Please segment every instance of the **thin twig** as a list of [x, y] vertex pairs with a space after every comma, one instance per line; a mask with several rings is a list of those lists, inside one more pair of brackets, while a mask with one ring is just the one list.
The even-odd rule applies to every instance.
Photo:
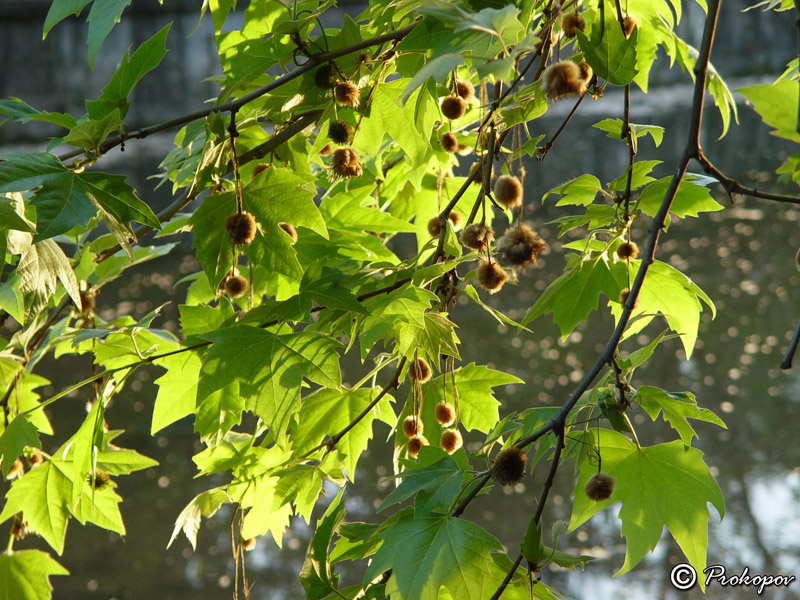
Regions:
[[710, 162], [701, 149], [694, 158], [699, 162], [707, 174], [716, 179], [717, 179], [731, 198], [733, 193], [784, 203], [800, 205], [800, 197], [777, 194], [760, 191], [754, 188], [745, 187], [735, 180], [727, 176]]

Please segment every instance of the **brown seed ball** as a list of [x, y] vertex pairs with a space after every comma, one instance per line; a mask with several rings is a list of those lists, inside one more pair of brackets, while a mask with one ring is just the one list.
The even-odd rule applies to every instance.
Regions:
[[508, 209], [512, 209], [522, 205], [523, 191], [522, 185], [517, 177], [510, 175], [502, 175], [496, 180], [494, 188], [495, 197], [499, 204]]
[[571, 12], [563, 15], [561, 22], [561, 26], [565, 36], [568, 38], [573, 38], [576, 34], [576, 30], [585, 31], [586, 26], [586, 22], [583, 16], [577, 12]]
[[296, 243], [298, 239], [297, 231], [293, 225], [285, 222], [281, 222], [277, 225], [292, 239], [292, 243]]
[[467, 103], [461, 98], [457, 96], [448, 96], [441, 102], [441, 110], [443, 115], [450, 120], [456, 120], [461, 118], [465, 114], [467, 107]]
[[466, 226], [459, 236], [461, 243], [466, 247], [481, 252], [485, 251], [489, 244], [494, 238], [494, 233], [491, 227], [487, 225], [482, 225], [478, 223], [473, 223]]
[[455, 429], [448, 429], [443, 432], [440, 441], [440, 447], [449, 454], [452, 454], [458, 450], [463, 444], [463, 440], [459, 431]]
[[480, 286], [491, 294], [497, 293], [508, 279], [508, 275], [503, 268], [495, 262], [490, 262], [484, 259], [482, 259], [477, 271], [477, 279]]
[[231, 214], [226, 219], [226, 231], [229, 238], [237, 245], [242, 246], [250, 244], [255, 238], [257, 230], [255, 218], [249, 213], [245, 212]]
[[637, 24], [636, 18], [631, 15], [626, 15], [623, 22], [623, 26], [626, 38], [629, 38]]
[[245, 295], [249, 287], [248, 279], [240, 275], [234, 275], [226, 279], [224, 284], [225, 292], [232, 298], [239, 298]]
[[456, 94], [461, 98], [466, 101], [470, 100], [474, 94], [474, 87], [471, 82], [464, 80], [456, 80], [455, 87]]
[[535, 263], [540, 255], [547, 249], [547, 245], [533, 229], [524, 224], [507, 230], [497, 243], [497, 249], [503, 261], [515, 267], [523, 267]]
[[430, 380], [432, 373], [431, 368], [425, 359], [417, 357], [411, 362], [408, 369], [408, 374], [411, 379], [419, 383], [425, 383]]
[[585, 61], [581, 61], [578, 65], [581, 80], [588, 85], [588, 84], [592, 78], [593, 74], [592, 68]]
[[330, 174], [330, 179], [342, 178], [347, 179], [354, 177], [360, 177], [363, 173], [358, 153], [353, 149], [349, 147], [347, 148], [341, 148], [334, 151], [331, 161]]
[[456, 137], [453, 133], [449, 132], [445, 132], [440, 139], [440, 144], [443, 150], [448, 153], [455, 153], [459, 146], [458, 141]]
[[586, 84], [581, 78], [581, 72], [577, 64], [568, 60], [561, 60], [549, 66], [545, 71], [543, 75], [543, 89], [548, 96], [552, 99], [556, 99], [576, 95], [582, 95], [586, 90]]
[[360, 92], [357, 86], [353, 83], [349, 81], [335, 83], [334, 92], [334, 96], [338, 106], [356, 108], [360, 105]]
[[333, 146], [329, 143], [328, 143], [319, 151], [319, 156], [323, 157], [327, 157], [331, 155], [333, 152]]
[[436, 405], [435, 410], [435, 417], [439, 424], [446, 427], [451, 425], [454, 422], [456, 414], [453, 405], [448, 402], [443, 400]]
[[103, 490], [108, 486], [110, 482], [110, 478], [106, 472], [97, 468], [94, 474], [90, 473], [87, 474], [87, 483], [92, 486], [96, 490]]
[[457, 230], [460, 228], [462, 221], [462, 216], [458, 213], [451, 211], [448, 216], [448, 217], [451, 222], [454, 229]]
[[21, 540], [25, 538], [29, 532], [29, 528], [27, 522], [23, 522], [21, 516], [22, 513], [18, 513], [15, 518], [10, 532], [15, 540]]
[[435, 216], [428, 220], [427, 229], [431, 237], [438, 237], [441, 232], [441, 221], [439, 216]]
[[584, 489], [588, 498], [595, 501], [600, 501], [608, 499], [612, 495], [615, 481], [613, 477], [603, 472], [598, 472], [592, 476], [586, 484]]
[[415, 415], [409, 415], [404, 420], [402, 426], [403, 433], [409, 438], [419, 435], [422, 435], [424, 430], [424, 424], [420, 417]]
[[246, 551], [251, 551], [256, 547], [257, 543], [257, 537], [250, 538], [246, 540], [240, 537], [240, 544], [242, 549]]
[[352, 141], [353, 131], [353, 127], [348, 123], [341, 120], [333, 121], [329, 124], [328, 132], [328, 136], [331, 141], [338, 145], [344, 145], [348, 144]]
[[616, 253], [618, 257], [622, 260], [635, 259], [638, 255], [639, 250], [637, 244], [633, 242], [622, 242], [617, 248]]
[[526, 464], [526, 454], [519, 448], [512, 447], [504, 450], [499, 453], [494, 462], [492, 469], [492, 474], [495, 480], [504, 485], [513, 485], [519, 482], [523, 478]]
[[[626, 288], [621, 290], [620, 294], [619, 299], [620, 304], [625, 305], [630, 294], [630, 289]], [[636, 309], [638, 305], [638, 296], [634, 302], [633, 309]]]
[[471, 176], [474, 172], [473, 183], [479, 184], [483, 184], [483, 166], [481, 161], [472, 164], [469, 173]]
[[425, 437], [421, 435], [417, 435], [408, 440], [406, 448], [407, 448], [407, 452], [410, 457], [415, 458], [417, 457], [422, 447], [429, 445], [428, 441]]
[[24, 463], [18, 457], [11, 466], [6, 476], [6, 480], [12, 480], [20, 478], [24, 475]]
[[332, 63], [326, 63], [317, 69], [314, 75], [314, 84], [321, 89], [328, 90], [333, 88], [336, 83], [336, 71]]
[[32, 469], [36, 467], [44, 462], [44, 456], [36, 452], [35, 452], [25, 457], [27, 462]]

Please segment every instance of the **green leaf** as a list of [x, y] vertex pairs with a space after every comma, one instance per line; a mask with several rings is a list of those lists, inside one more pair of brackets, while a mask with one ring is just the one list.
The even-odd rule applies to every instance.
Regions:
[[155, 364], [166, 369], [166, 373], [154, 381], [159, 387], [154, 404], [151, 431], [152, 435], [171, 424], [193, 413], [196, 405], [197, 387], [202, 360], [196, 352], [184, 352], [156, 360]]
[[529, 521], [528, 527], [521, 546], [521, 551], [525, 559], [530, 563], [534, 565], [540, 565], [543, 561], [547, 559], [549, 555], [546, 551], [542, 541], [542, 536], [541, 525], [537, 522], [533, 516]]
[[334, 349], [339, 344], [333, 339], [317, 333], [299, 333], [278, 335], [253, 327], [238, 325], [233, 327], [208, 333], [200, 336], [212, 342], [200, 372], [197, 397], [199, 401], [237, 380], [243, 397], [247, 399], [246, 407], [263, 419], [279, 443], [285, 443], [284, 434], [290, 418], [299, 408], [300, 387], [304, 378], [324, 386], [339, 389], [341, 384], [338, 356]]
[[[681, 218], [688, 216], [696, 217], [701, 212], [711, 212], [720, 210], [724, 207], [713, 199], [708, 188], [685, 179], [680, 184], [670, 209], [671, 213]], [[638, 201], [638, 207], [646, 214], [654, 216], [658, 210], [663, 200], [672, 178], [663, 178], [647, 185], [642, 192]]]
[[[293, 445], [296, 454], [302, 455], [320, 443], [328, 436], [332, 436], [347, 427], [372, 401], [381, 392], [380, 387], [354, 390], [342, 390], [322, 389], [304, 398], [297, 419], [296, 432], [293, 436]], [[373, 422], [375, 418], [391, 422], [395, 419], [390, 404], [394, 399], [388, 393], [372, 410], [341, 438], [335, 447], [346, 457], [342, 464], [351, 482], [355, 480], [357, 462], [367, 447], [373, 433]]]
[[[627, 546], [625, 562], [615, 575], [620, 575], [630, 570], [649, 552], [656, 547], [665, 525], [696, 571], [701, 574], [706, 565], [708, 502], [712, 503], [722, 518], [725, 508], [722, 494], [702, 458], [703, 454], [697, 449], [685, 447], [681, 441], [640, 448], [618, 433], [604, 429], [599, 432], [598, 443], [603, 462], [603, 471], [615, 478], [614, 491], [609, 499], [598, 502], [589, 499], [583, 491], [587, 481], [597, 470], [597, 465], [585, 461], [581, 466], [569, 528], [574, 530], [598, 512], [616, 502], [622, 502], [618, 517], [622, 522], [621, 535], [625, 537]], [[705, 585], [700, 577], [701, 589]]]
[[688, 421], [689, 418], [714, 424], [727, 429], [725, 423], [714, 413], [708, 409], [698, 408], [695, 396], [689, 392], [669, 393], [659, 388], [648, 386], [641, 386], [637, 390], [632, 401], [638, 403], [654, 422], [661, 413], [663, 417], [679, 435], [684, 445], [689, 446], [693, 438], [698, 435]]
[[0, 436], [0, 463], [2, 466], [1, 475], [5, 477], [13, 464], [24, 448], [28, 446], [40, 449], [40, 445], [37, 428], [28, 419], [26, 415], [18, 414], [8, 425]]
[[93, 69], [96, 56], [99, 49], [105, 39], [113, 28], [119, 21], [122, 14], [125, 9], [131, 2], [131, 0], [94, 0], [93, 4], [87, 18], [89, 24], [88, 39], [89, 64]]
[[37, 110], [18, 98], [9, 98], [0, 100], [0, 114], [6, 114], [14, 121], [22, 123], [33, 121], [51, 123], [67, 129], [70, 129], [76, 125], [75, 119], [70, 114], [41, 111]]
[[56, 291], [57, 282], [61, 282], [70, 297], [77, 307], [81, 304], [78, 284], [69, 261], [59, 246], [52, 239], [46, 239], [30, 246], [21, 256], [17, 269], [20, 279], [19, 288], [25, 298], [25, 322], [30, 322], [47, 304], [50, 298]]
[[[0, 233], [9, 230], [14, 230], [29, 233], [36, 233], [35, 227], [17, 211], [16, 204], [12, 199], [0, 197]], [[4, 234], [2, 237], [5, 238]]]
[[446, 513], [458, 495], [464, 482], [465, 472], [451, 457], [446, 455], [431, 464], [414, 465], [402, 473], [402, 481], [399, 486], [387, 495], [378, 508], [378, 512], [418, 494], [417, 513], [424, 514], [443, 507]]
[[[500, 549], [500, 543], [483, 529], [468, 521], [447, 516], [427, 517], [407, 516], [394, 524], [381, 534], [383, 544], [375, 555], [364, 577], [365, 585], [388, 569], [392, 569], [392, 575], [386, 587], [387, 596], [399, 600], [439, 600], [439, 587], [444, 586], [453, 597], [465, 600], [478, 600], [482, 598], [483, 584], [489, 573], [490, 551]], [[401, 555], [404, 560], [396, 560]]]
[[464, 58], [459, 54], [448, 53], [437, 56], [427, 61], [423, 67], [408, 81], [407, 85], [400, 95], [400, 99], [401, 103], [405, 103], [413, 92], [431, 78], [440, 84], [444, 84], [446, 80], [452, 73], [454, 69], [464, 64]]
[[464, 290], [465, 294], [479, 306], [495, 318], [498, 322], [522, 329], [526, 331], [531, 332], [528, 328], [518, 323], [500, 311], [488, 305], [481, 300], [476, 289], [471, 284], [467, 284]]
[[329, 549], [333, 536], [337, 531], [344, 517], [345, 509], [342, 499], [344, 490], [341, 490], [331, 502], [323, 515], [316, 523], [316, 529], [307, 549], [306, 555], [299, 576], [301, 583], [306, 591], [306, 600], [316, 600], [324, 598], [332, 591], [338, 590], [338, 575], [334, 574], [330, 564]]
[[137, 82], [160, 63], [166, 53], [166, 38], [172, 23], [168, 24], [138, 47], [131, 56], [127, 50], [119, 65], [97, 100], [86, 102], [87, 113], [91, 119], [101, 119], [118, 108], [120, 118], [124, 119], [130, 106], [126, 99]]
[[135, 451], [130, 449], [118, 447], [112, 444], [106, 444], [106, 447], [98, 453], [97, 460], [97, 466], [111, 476], [123, 475], [157, 466], [158, 462]]
[[[648, 175], [652, 169], [661, 163], [661, 161], [653, 160], [648, 161], [638, 161], [633, 164], [632, 168], [631, 185], [631, 189], [634, 190], [656, 180]], [[624, 174], [610, 182], [610, 188], [615, 191], [623, 191], [626, 189], [628, 176], [628, 168]]]
[[795, 81], [784, 80], [769, 84], [750, 86], [736, 90], [746, 97], [756, 111], [761, 117], [765, 124], [773, 128], [772, 135], [800, 143], [800, 134], [797, 129], [798, 86]]
[[202, 516], [209, 518], [214, 515], [222, 504], [231, 501], [228, 496], [221, 488], [215, 488], [203, 492], [199, 494], [185, 507], [176, 520], [173, 531], [167, 546], [169, 548], [181, 530], [183, 531], [192, 546], [194, 551], [196, 548], [196, 538]]
[[50, 600], [52, 589], [49, 578], [53, 575], [69, 575], [68, 571], [46, 553], [35, 550], [24, 550], [0, 555], [0, 594], [5, 599], [12, 600]]
[[395, 217], [391, 214], [383, 211], [374, 206], [375, 200], [372, 194], [374, 190], [374, 183], [368, 185], [329, 195], [323, 199], [320, 205], [320, 211], [329, 227], [334, 227], [342, 229], [353, 229], [357, 231], [370, 231], [379, 233], [412, 232], [416, 231], [416, 227], [406, 221]]
[[387, 341], [393, 336], [397, 335], [398, 329], [402, 323], [420, 329], [425, 328], [425, 313], [437, 299], [435, 295], [418, 287], [406, 286], [397, 291], [365, 300], [361, 303], [370, 313], [361, 320], [361, 332], [359, 338], [362, 361], [378, 340], [383, 339]]
[[[659, 126], [630, 123], [630, 128], [637, 139], [649, 134], [652, 138], [656, 148], [659, 147], [663, 139], [664, 128]], [[618, 118], [606, 118], [599, 122], [594, 124], [593, 127], [607, 132], [607, 138], [622, 140], [622, 120]]]
[[65, 143], [80, 148], [91, 150], [97, 149], [111, 132], [118, 130], [122, 122], [119, 108], [115, 108], [97, 120], [91, 118], [87, 118], [78, 122], [62, 140]]
[[567, 206], [571, 205], [580, 206], [588, 206], [593, 202], [598, 192], [602, 190], [600, 182], [594, 175], [585, 174], [562, 185], [547, 191], [542, 197], [542, 203], [550, 194], [556, 194], [562, 197], [557, 201], [556, 206]]
[[85, 6], [93, 0], [54, 0], [51, 5], [46, 16], [43, 31], [43, 40], [52, 27], [65, 18], [72, 14], [77, 17]]
[[613, 17], [607, 4], [605, 22], [595, 23], [589, 39], [582, 31], [576, 31], [577, 40], [586, 61], [592, 68], [597, 76], [615, 85], [623, 86], [631, 82], [638, 72], [636, 67], [637, 53], [636, 44], [638, 37], [638, 27], [632, 31], [630, 38], [626, 38], [619, 24]]

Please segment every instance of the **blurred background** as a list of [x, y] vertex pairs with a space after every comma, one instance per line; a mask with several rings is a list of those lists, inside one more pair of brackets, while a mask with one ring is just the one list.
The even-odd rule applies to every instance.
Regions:
[[[717, 319], [704, 311], [697, 349], [688, 362], [676, 340], [660, 346], [655, 360], [636, 372], [634, 387], [645, 384], [694, 393], [700, 405], [718, 412], [729, 429], [698, 423], [699, 443], [726, 499], [727, 513], [722, 523], [710, 508], [708, 564], [724, 564], [731, 575], [748, 566], [751, 573], [800, 575], [800, 392], [798, 368], [785, 372], [778, 367], [800, 313], [800, 278], [793, 261], [800, 242], [797, 208], [737, 197], [733, 206], [717, 185], [712, 193], [726, 208], [685, 224], [676, 219], [661, 239], [658, 255], [686, 273], [716, 301]], [[191, 456], [201, 449], [186, 419], [151, 438], [149, 421], [161, 369], [140, 369], [106, 415], [111, 427], [127, 429], [118, 442], [159, 460], [160, 467], [118, 479], [127, 534], [124, 538], [93, 527], [70, 526], [62, 562], [72, 576], [53, 579], [56, 599], [195, 598], [205, 600], [231, 597], [233, 570], [230, 548], [230, 510], [202, 523], [195, 553], [183, 536], [165, 550], [176, 517], [192, 497], [215, 483], [195, 480]], [[215, 87], [205, 79], [220, 72], [208, 16], [197, 27], [197, 1], [134, 0], [103, 46], [93, 72], [87, 67], [86, 20], [69, 18], [40, 40], [48, 0], [0, 0], [0, 97], [19, 97], [40, 110], [84, 114], [83, 100], [98, 96], [126, 49], [140, 44], [171, 20], [165, 61], [134, 88], [128, 122], [131, 129], [194, 111], [215, 97]], [[474, 361], [521, 376], [528, 384], [499, 390], [503, 411], [562, 404], [604, 344], [614, 326], [604, 306], [563, 342], [547, 316], [532, 323], [533, 334], [505, 329], [463, 297], [451, 313], [459, 328], [463, 363]], [[526, 163], [526, 216], [552, 247], [540, 264], [489, 302], [518, 320], [563, 268], [565, 258], [555, 225], [546, 225], [565, 211], [539, 200], [548, 189], [587, 171], [605, 183], [625, 172], [628, 150], [590, 126], [605, 117], [622, 117], [622, 96], [611, 91], [602, 100], [585, 102], [545, 159]], [[669, 570], [684, 557], [666, 532], [655, 552], [625, 577], [612, 578], [625, 556], [615, 505], [560, 541], [561, 549], [597, 556], [584, 572], [546, 571], [542, 578], [569, 598], [700, 598], [700, 592], [678, 593], [669, 585]], [[744, 10], [745, 1], [724, 2], [712, 61], [732, 89], [774, 80], [796, 54], [795, 14]], [[720, 142], [721, 122], [710, 102], [703, 128], [703, 145], [710, 159], [727, 174], [760, 189], [797, 194], [797, 187], [777, 182], [774, 171], [796, 147], [773, 136], [738, 94], [740, 121]], [[187, 238], [169, 256], [128, 271], [98, 296], [97, 314], [104, 320], [128, 313], [137, 318], [172, 299], [155, 325], [177, 332], [177, 299], [186, 291], [175, 282], [198, 269]], [[684, 147], [691, 86], [689, 75], [669, 66], [662, 55], [651, 80], [651, 94], [633, 93], [633, 121], [668, 127], [658, 150], [649, 139], [641, 141], [637, 160], [660, 159], [656, 177], [669, 176]], [[280, 551], [271, 539], [261, 539], [246, 560], [254, 598], [304, 598], [297, 578], [311, 529], [295, 518]], [[522, 528], [533, 512], [545, 473], [537, 470], [514, 488], [498, 489], [472, 503], [466, 513], [500, 539], [515, 556]], [[172, 144], [173, 131], [112, 150], [98, 165], [102, 170], [124, 174], [156, 212], [171, 201], [166, 185], [157, 190], [151, 177]], [[391, 455], [372, 451], [359, 462], [358, 484], [347, 491], [348, 520], [375, 520], [374, 509], [390, 483]], [[42, 440], [46, 451], [55, 450], [83, 419], [88, 392], [81, 391], [47, 409], [58, 434]], [[53, 131], [43, 124], [0, 126], [0, 151], [44, 150]], [[43, 364], [39, 372], [53, 382], [41, 391], [45, 398], [73, 381], [74, 372], [89, 372], [89, 357], [69, 357]], [[574, 480], [570, 464], [560, 470], [544, 522], [569, 518]], [[632, 416], [641, 440], [648, 445], [677, 437], [662, 422], [652, 424], [640, 409]], [[704, 17], [697, 5], [687, 3], [679, 32], [690, 43], [698, 46]], [[567, 100], [531, 125], [531, 134], [552, 134], [573, 104]], [[754, 589], [711, 586], [708, 598], [753, 598]], [[349, 356], [342, 361], [346, 383], [356, 382], [370, 367]], [[340, 1], [340, 9], [326, 14], [326, 26], [340, 26], [342, 10], [357, 15], [362, 4]], [[766, 590], [765, 598], [800, 598], [800, 582], [786, 588]], [[345, 582], [357, 580], [365, 566], [345, 564], [339, 569]], [[634, 340], [644, 345], [663, 328], [656, 322]], [[388, 427], [376, 423], [376, 439], [388, 434]], [[634, 234], [634, 241], [646, 237], [646, 222]], [[33, 537], [20, 545], [46, 547]], [[409, 392], [405, 385], [394, 396], [402, 401]], [[467, 446], [479, 444], [479, 436], [466, 436]], [[9, 522], [0, 526], [0, 539], [6, 539]], [[242, 23], [239, 12], [228, 23]], [[413, 247], [399, 240], [403, 253]]]

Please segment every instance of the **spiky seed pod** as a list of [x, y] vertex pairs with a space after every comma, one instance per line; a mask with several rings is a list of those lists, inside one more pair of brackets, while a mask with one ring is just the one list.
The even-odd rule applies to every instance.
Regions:
[[524, 476], [526, 461], [526, 455], [520, 448], [512, 447], [504, 450], [499, 453], [494, 462], [492, 469], [492, 474], [495, 480], [502, 485], [513, 485], [519, 482]]
[[561, 26], [565, 36], [568, 38], [574, 38], [576, 35], [576, 30], [585, 31], [586, 26], [586, 22], [583, 16], [577, 12], [571, 12], [563, 15], [561, 22]]
[[460, 228], [462, 221], [462, 216], [454, 211], [451, 211], [448, 216], [448, 217], [452, 224], [454, 230], [458, 230]]
[[633, 16], [629, 14], [624, 18], [623, 25], [624, 30], [626, 38], [630, 37], [634, 29], [637, 25], [637, 21]]
[[508, 209], [512, 209], [522, 205], [523, 191], [522, 185], [518, 178], [512, 175], [502, 175], [496, 181], [494, 187], [495, 197], [499, 204]]
[[17, 513], [13, 522], [11, 530], [11, 534], [15, 540], [20, 540], [25, 538], [29, 532], [28, 524], [22, 520], [22, 513]]
[[463, 444], [463, 440], [460, 432], [456, 429], [448, 429], [443, 432], [440, 441], [440, 447], [449, 454], [452, 454], [458, 450]]
[[600, 501], [608, 499], [612, 495], [615, 481], [613, 477], [603, 472], [598, 472], [591, 477], [586, 484], [584, 490], [588, 498], [595, 501]]
[[329, 143], [328, 143], [320, 150], [319, 155], [321, 157], [326, 157], [330, 156], [333, 152], [333, 146]]
[[293, 225], [289, 223], [281, 222], [277, 225], [292, 239], [292, 243], [296, 243], [298, 239], [297, 231]]
[[467, 103], [460, 96], [449, 96], [444, 98], [441, 104], [441, 110], [443, 115], [450, 120], [456, 120], [461, 118], [465, 114], [467, 107]]
[[471, 175], [475, 172], [475, 175], [473, 179], [473, 183], [479, 184], [483, 184], [483, 165], [481, 160], [479, 160], [472, 164], [470, 168], [469, 174]]
[[455, 419], [456, 413], [453, 405], [446, 401], [443, 400], [436, 405], [434, 413], [435, 413], [435, 417], [439, 424], [446, 427], [451, 425]]
[[592, 68], [583, 59], [578, 65], [581, 80], [587, 85], [588, 85], [592, 78], [593, 74]]
[[334, 151], [331, 161], [330, 174], [330, 179], [340, 178], [347, 179], [354, 177], [359, 177], [363, 174], [359, 154], [353, 149], [349, 147], [338, 149]]
[[238, 246], [244, 246], [249, 244], [255, 239], [257, 228], [255, 218], [249, 213], [245, 212], [237, 213], [231, 215], [226, 218], [226, 231], [229, 238]]
[[[626, 288], [621, 290], [620, 294], [619, 299], [620, 304], [625, 305], [630, 294], [630, 289]], [[639, 298], [638, 300], [638, 296], [634, 302], [633, 309], [637, 309]]]
[[424, 425], [422, 420], [416, 415], [409, 415], [404, 420], [402, 426], [403, 433], [409, 438], [419, 435], [422, 435], [424, 430]]
[[441, 232], [441, 222], [439, 216], [435, 216], [428, 220], [427, 229], [431, 237], [438, 237]]
[[547, 249], [547, 245], [535, 231], [523, 224], [507, 230], [497, 243], [497, 249], [503, 261], [515, 267], [524, 267], [536, 262], [540, 254]]
[[27, 462], [32, 469], [36, 467], [44, 462], [44, 456], [36, 452], [34, 452], [29, 455], [25, 457]]
[[422, 384], [430, 380], [432, 374], [432, 370], [425, 358], [417, 357], [410, 364], [408, 370], [408, 375], [412, 380]]
[[473, 223], [466, 226], [459, 236], [462, 244], [466, 247], [479, 252], [485, 251], [489, 244], [494, 238], [494, 233], [491, 227], [487, 225], [482, 225], [478, 223]]
[[252, 173], [253, 177], [255, 177], [264, 171], [268, 168], [268, 165], [263, 163], [255, 166]]
[[100, 469], [96, 469], [94, 474], [88, 472], [86, 480], [95, 490], [100, 490], [104, 489], [108, 486], [110, 482], [110, 478], [106, 472]]
[[543, 75], [543, 90], [553, 100], [564, 97], [576, 95], [583, 95], [586, 91], [586, 84], [581, 77], [581, 72], [577, 64], [568, 60], [561, 60], [549, 66], [545, 71]]
[[331, 89], [335, 86], [337, 79], [336, 70], [332, 63], [328, 62], [317, 69], [314, 75], [314, 84], [321, 89], [327, 90]]
[[348, 123], [341, 120], [333, 121], [329, 124], [328, 136], [331, 141], [338, 145], [347, 145], [352, 141], [353, 131], [354, 133], [353, 127]]
[[253, 537], [248, 539], [240, 538], [240, 545], [243, 550], [247, 551], [251, 551], [256, 547], [257, 543], [257, 537]]
[[415, 458], [417, 457], [422, 447], [429, 445], [428, 441], [425, 437], [421, 435], [417, 435], [408, 440], [406, 448], [407, 448], [407, 452], [410, 457]]
[[480, 286], [491, 294], [497, 293], [508, 279], [508, 275], [502, 267], [495, 262], [489, 262], [488, 260], [482, 259], [477, 271], [477, 279]]
[[633, 242], [622, 242], [617, 248], [616, 253], [619, 259], [623, 260], [634, 259], [638, 256], [638, 252], [639, 250], [637, 244]]
[[20, 478], [24, 475], [24, 463], [18, 457], [11, 466], [6, 476], [6, 480], [12, 480]]
[[470, 100], [474, 94], [474, 87], [471, 82], [464, 80], [456, 80], [455, 87], [456, 94], [461, 98], [466, 101]]
[[249, 283], [247, 279], [239, 274], [226, 278], [224, 288], [226, 293], [232, 298], [239, 298], [245, 295], [249, 287]]
[[440, 139], [440, 144], [443, 150], [448, 153], [455, 153], [459, 146], [458, 141], [456, 137], [453, 133], [449, 132], [445, 132]]
[[334, 96], [338, 106], [356, 108], [360, 105], [360, 92], [358, 87], [350, 81], [337, 82], [334, 88]]

